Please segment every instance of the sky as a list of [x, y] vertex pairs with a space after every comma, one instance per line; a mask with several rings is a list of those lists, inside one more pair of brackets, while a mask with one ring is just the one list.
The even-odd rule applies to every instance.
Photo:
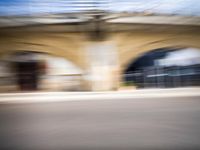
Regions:
[[141, 12], [145, 11], [157, 13], [185, 15], [191, 15], [200, 16], [200, 0], [95, 0], [40, 0], [0, 0], [0, 14], [1, 16], [10, 15], [29, 15], [41, 13], [57, 13], [78, 12], [86, 9], [85, 8], [84, 6], [88, 6], [87, 9], [89, 9], [94, 8], [90, 6], [96, 6], [101, 9], [118, 12], [124, 11], [137, 12]]

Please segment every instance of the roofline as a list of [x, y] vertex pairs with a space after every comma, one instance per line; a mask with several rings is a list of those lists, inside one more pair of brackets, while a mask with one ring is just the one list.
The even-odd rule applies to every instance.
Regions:
[[42, 25], [46, 25], [53, 24], [51, 25], [62, 24], [74, 24], [72, 23], [79, 24], [92, 22], [90, 21], [93, 20], [95, 15], [101, 15], [101, 17], [100, 21], [104, 22], [108, 24], [141, 24], [162, 25], [174, 25], [195, 26], [200, 26], [200, 16], [189, 16], [167, 15], [151, 14], [137, 13], [119, 13], [99, 12], [90, 12], [85, 13], [79, 13], [47, 14], [43, 15], [27, 16], [1, 16], [0, 19], [0, 27], [19, 27], [23, 26]]

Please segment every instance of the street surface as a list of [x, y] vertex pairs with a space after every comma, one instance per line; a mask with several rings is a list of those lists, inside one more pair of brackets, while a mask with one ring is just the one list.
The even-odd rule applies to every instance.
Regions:
[[26, 150], [111, 150], [166, 150], [170, 149], [177, 150], [186, 150], [200, 149], [200, 96], [187, 96], [189, 97], [139, 98], [130, 98], [107, 100], [106, 99], [89, 101], [68, 101], [49, 103], [51, 102], [35, 103], [12, 103], [8, 104], [4, 103], [0, 103], [0, 149], [17, 150], [15, 149]]

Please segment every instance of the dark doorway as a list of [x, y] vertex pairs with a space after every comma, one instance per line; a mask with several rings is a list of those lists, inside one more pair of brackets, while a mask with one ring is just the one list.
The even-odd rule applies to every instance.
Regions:
[[34, 61], [30, 61], [32, 62], [17, 62], [16, 64], [17, 74], [17, 78], [18, 84], [21, 90], [37, 90], [38, 84], [38, 62]]

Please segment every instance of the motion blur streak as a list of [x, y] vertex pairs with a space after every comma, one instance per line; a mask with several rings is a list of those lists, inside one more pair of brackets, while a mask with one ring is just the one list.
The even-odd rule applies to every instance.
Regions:
[[200, 36], [200, 0], [92, 0], [0, 0], [0, 149], [13, 150], [96, 150], [187, 150], [200, 149]]

